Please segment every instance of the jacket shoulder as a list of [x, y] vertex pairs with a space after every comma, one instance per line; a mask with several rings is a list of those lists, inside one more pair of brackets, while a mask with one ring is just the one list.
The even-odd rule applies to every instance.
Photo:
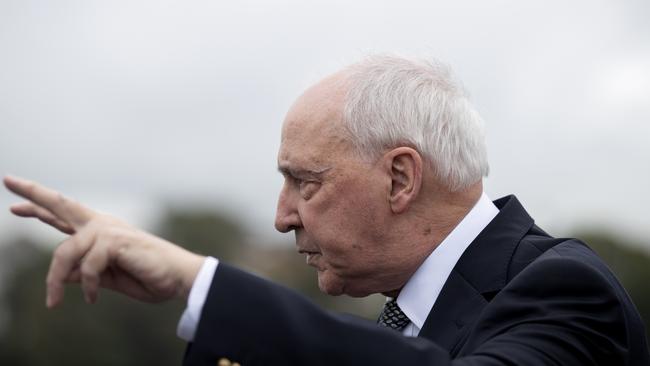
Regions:
[[[503, 321], [502, 325], [529, 327], [544, 327], [544, 332], [552, 342], [536, 344], [532, 341], [531, 346], [541, 349], [558, 349], [557, 355], [562, 355], [561, 349], [573, 349], [585, 359], [600, 362], [607, 360], [617, 363], [630, 364], [630, 360], [648, 360], [647, 345], [644, 326], [632, 301], [619, 281], [600, 257], [582, 241], [575, 239], [556, 239], [546, 235], [536, 233], [524, 237], [513, 254], [509, 267], [509, 276], [507, 285], [492, 301], [488, 314]], [[503, 332], [504, 328], [496, 327], [496, 334]], [[570, 359], [567, 354], [558, 359]]]
[[507, 282], [509, 282], [534, 261], [543, 256], [547, 256], [560, 255], [569, 258], [589, 257], [591, 261], [595, 260], [600, 261], [599, 257], [583, 242], [577, 239], [569, 238], [554, 238], [539, 228], [535, 226], [519, 241], [514, 251], [508, 266]]

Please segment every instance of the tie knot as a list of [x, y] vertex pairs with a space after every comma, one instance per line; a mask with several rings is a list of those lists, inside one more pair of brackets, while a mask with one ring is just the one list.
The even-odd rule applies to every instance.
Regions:
[[395, 298], [385, 303], [384, 308], [383, 308], [378, 320], [378, 324], [398, 331], [402, 330], [410, 321], [409, 319], [398, 306]]

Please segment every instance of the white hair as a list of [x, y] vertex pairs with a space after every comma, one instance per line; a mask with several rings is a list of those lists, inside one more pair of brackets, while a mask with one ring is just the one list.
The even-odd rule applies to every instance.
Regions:
[[482, 119], [470, 103], [462, 86], [452, 75], [449, 67], [438, 61], [410, 60], [394, 56], [374, 55], [347, 68], [348, 88], [344, 111], [343, 121], [360, 155], [368, 159], [376, 158], [387, 149], [402, 146], [409, 146], [417, 150], [431, 166], [438, 179], [452, 191], [462, 190], [479, 181], [489, 173]]

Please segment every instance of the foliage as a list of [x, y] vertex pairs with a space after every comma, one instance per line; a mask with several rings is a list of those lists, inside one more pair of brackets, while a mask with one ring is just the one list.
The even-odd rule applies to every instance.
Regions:
[[[176, 326], [184, 305], [179, 303], [157, 305], [141, 304], [109, 291], [102, 291], [98, 304], [91, 306], [84, 303], [78, 287], [69, 286], [64, 304], [55, 310], [47, 311], [44, 306], [45, 278], [51, 254], [39, 248], [31, 241], [23, 239], [4, 247], [0, 253], [0, 269], [4, 270], [3, 308], [10, 316], [4, 329], [0, 329], [0, 364], [16, 366], [65, 365], [180, 365], [185, 345], [175, 334]], [[172, 209], [165, 214], [156, 233], [169, 240], [201, 253], [214, 255], [226, 261], [271, 278], [303, 293], [326, 308], [375, 318], [383, 300], [383, 296], [377, 295], [364, 299], [325, 296], [318, 290], [315, 273], [293, 249], [278, 246], [264, 247], [247, 244], [245, 232], [238, 223], [221, 214], [208, 211], [192, 211]], [[592, 232], [581, 235], [609, 264], [628, 290], [645, 319], [650, 319], [650, 296], [646, 283], [650, 273], [650, 257], [639, 250], [632, 249], [621, 240], [607, 234]]]
[[49, 262], [49, 253], [22, 242], [20, 249], [29, 252], [29, 260], [21, 264], [12, 277], [6, 293], [4, 306], [10, 313], [8, 328], [0, 341], [0, 364], [17, 366], [58, 365], [177, 365], [181, 363], [184, 345], [174, 334], [177, 318], [181, 310], [179, 304], [150, 305], [137, 303], [120, 295], [107, 291], [101, 292], [99, 305], [91, 306], [84, 303], [78, 286], [71, 286], [67, 289], [65, 302], [55, 310], [47, 311], [44, 304], [45, 278]]
[[599, 231], [585, 231], [577, 236], [582, 239], [604, 259], [627, 291], [645, 322], [647, 338], [650, 340], [650, 328], [648, 328], [650, 320], [650, 288], [647, 283], [650, 278], [650, 256], [647, 250], [643, 250], [640, 243], [632, 243], [617, 237], [610, 233]]

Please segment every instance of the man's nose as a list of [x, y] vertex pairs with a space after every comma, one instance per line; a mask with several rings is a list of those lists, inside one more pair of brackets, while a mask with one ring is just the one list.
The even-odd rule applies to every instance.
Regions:
[[302, 226], [302, 225], [295, 200], [290, 194], [284, 186], [279, 196], [275, 221], [275, 229], [283, 233], [286, 233], [296, 229]]

